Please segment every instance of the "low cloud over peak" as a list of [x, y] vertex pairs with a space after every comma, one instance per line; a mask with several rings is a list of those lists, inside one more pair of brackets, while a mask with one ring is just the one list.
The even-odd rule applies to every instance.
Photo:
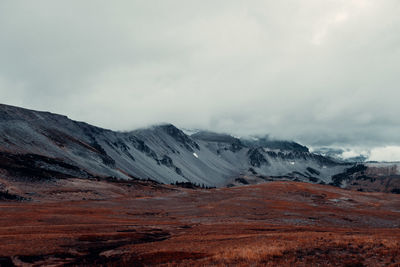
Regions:
[[269, 134], [280, 139], [289, 139], [313, 146], [351, 146], [371, 147], [394, 146], [400, 144], [398, 72], [400, 68], [400, 17], [400, 3], [394, 0], [382, 1], [355, 0], [351, 1], [254, 1], [250, 3], [239, 1], [170, 1], [166, 2], [134, 1], [73, 1], [64, 2], [45, 0], [20, 3], [16, 1], [7, 0], [0, 2], [0, 102], [65, 114], [73, 118], [111, 129], [128, 130], [164, 121], [188, 128], [199, 128], [242, 135]]

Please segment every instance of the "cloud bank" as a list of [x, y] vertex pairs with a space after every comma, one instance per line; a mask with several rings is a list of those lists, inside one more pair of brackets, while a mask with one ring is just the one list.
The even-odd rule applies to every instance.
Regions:
[[74, 119], [117, 130], [127, 130], [161, 122], [170, 122], [185, 128], [200, 128], [233, 133], [237, 135], [266, 134], [283, 139], [293, 139], [312, 146], [348, 145], [374, 148], [400, 145], [400, 96], [398, 72], [400, 68], [400, 2], [396, 0], [376, 1], [369, 0], [305, 1], [183, 1], [104, 1], [59, 1], [49, 0], [27, 1], [2, 0], [0, 6], [0, 102], [65, 114]]

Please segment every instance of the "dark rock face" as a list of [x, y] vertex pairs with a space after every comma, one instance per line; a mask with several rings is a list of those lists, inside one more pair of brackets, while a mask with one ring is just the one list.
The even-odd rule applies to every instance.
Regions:
[[256, 140], [241, 139], [243, 140], [241, 141], [248, 147], [262, 147], [270, 149], [276, 149], [289, 151], [300, 152], [309, 152], [309, 149], [305, 146], [299, 144], [295, 142], [289, 141], [271, 140], [267, 137], [263, 137]]
[[332, 176], [332, 182], [331, 184], [335, 186], [341, 186], [343, 181], [347, 180], [351, 180], [355, 174], [360, 173], [358, 174], [364, 175], [364, 171], [366, 171], [368, 167], [362, 164], [358, 164], [354, 166], [347, 169], [346, 170], [345, 172], [337, 174]]
[[320, 180], [318, 178], [314, 177], [307, 177], [309, 181], [313, 183], [316, 183]]
[[129, 140], [135, 148], [141, 152], [146, 154], [149, 157], [153, 159], [157, 162], [158, 162], [158, 158], [156, 153], [148, 146], [146, 144], [144, 141], [134, 136], [130, 136]]
[[119, 139], [115, 142], [111, 143], [106, 140], [105, 141], [109, 146], [115, 148], [114, 150], [119, 154], [120, 154], [120, 151], [127, 156], [133, 161], [137, 161], [135, 159], [130, 152], [130, 149], [122, 139]]
[[[273, 151], [266, 151], [265, 153], [271, 158], [275, 159], [290, 160], [294, 160], [298, 159], [314, 161], [318, 162], [320, 165], [333, 166], [337, 165], [341, 165], [342, 163], [336, 160], [326, 157], [308, 152], [303, 152], [295, 151], [287, 152], [285, 153], [281, 151], [277, 152]], [[315, 173], [309, 171], [312, 174], [320, 175]]]
[[229, 150], [235, 153], [239, 151], [243, 148], [245, 147], [239, 139], [227, 134], [223, 134], [206, 131], [202, 131], [191, 135], [192, 138], [208, 142], [212, 142], [222, 144], [226, 144], [225, 150]]
[[[28, 199], [23, 197], [15, 194], [12, 194], [7, 191], [0, 191], [0, 201], [25, 201], [30, 199]], [[1, 263], [0, 261], [0, 266], [2, 266]]]
[[194, 148], [195, 149], [199, 150], [200, 148], [198, 144], [187, 136], [184, 132], [180, 130], [173, 125], [171, 124], [166, 125], [158, 126], [162, 129], [168, 134], [172, 137], [178, 142], [191, 152], [194, 152]]
[[211, 132], [207, 131], [201, 131], [190, 136], [192, 137], [192, 138], [209, 142], [228, 143], [228, 144], [233, 143], [237, 143], [237, 141], [241, 141], [239, 139], [232, 136], [228, 134], [224, 134]]
[[231, 143], [230, 148], [231, 151], [235, 153], [239, 151], [244, 147], [240, 141], [241, 140], [235, 140], [235, 141]]
[[103, 163], [106, 165], [111, 167], [114, 168], [116, 163], [114, 159], [110, 157], [99, 143], [94, 139], [92, 143], [91, 144], [92, 147], [96, 149], [99, 153], [100, 158], [101, 158]]
[[98, 143], [98, 141], [94, 135], [98, 134], [96, 126], [92, 128], [94, 129], [87, 128], [89, 127], [84, 127], [83, 130], [89, 140], [90, 144], [91, 147], [94, 148], [94, 152], [96, 152], [101, 159], [104, 164], [110, 167], [115, 168], [115, 164], [116, 164], [115, 160], [109, 156], [102, 146]]
[[183, 174], [181, 169], [177, 167], [175, 167], [175, 171], [177, 174], [182, 176], [182, 174]]
[[264, 156], [259, 150], [263, 148], [253, 148], [249, 150], [247, 154], [249, 158], [249, 162], [251, 166], [255, 167], [259, 167], [262, 165], [267, 165], [269, 164], [267, 160]]
[[169, 156], [165, 155], [164, 155], [160, 161], [159, 159], [160, 164], [161, 164], [169, 168], [171, 168], [179, 175], [184, 177], [181, 169], [174, 165], [173, 161]]
[[307, 167], [307, 171], [311, 174], [316, 175], [320, 175], [320, 172], [310, 167]]
[[391, 193], [396, 194], [400, 194], [400, 188], [394, 188], [396, 189], [392, 189], [391, 192]]
[[195, 139], [201, 140], [209, 142], [214, 142], [231, 144], [231, 149], [234, 153], [245, 147], [250, 148], [257, 148], [261, 147], [270, 149], [274, 149], [288, 151], [308, 153], [309, 149], [306, 147], [294, 142], [288, 141], [283, 141], [271, 140], [267, 137], [260, 138], [256, 140], [252, 140], [244, 138], [240, 139], [234, 137], [228, 134], [223, 134], [205, 131], [200, 132], [196, 133], [191, 136]]
[[257, 173], [253, 168], [249, 168], [248, 170], [251, 174], [256, 175], [257, 175]]
[[75, 177], [84, 177], [88, 178], [93, 176], [92, 175], [75, 166], [56, 159], [34, 154], [13, 154], [5, 152], [0, 152], [0, 169], [6, 170], [11, 176], [35, 181], [42, 180], [50, 180], [56, 178], [61, 179]]
[[240, 177], [238, 178], [236, 178], [235, 181], [236, 182], [246, 185], [250, 183], [245, 179]]
[[312, 159], [318, 162], [322, 165], [330, 166], [339, 165], [352, 165], [348, 163], [343, 163], [338, 161], [334, 159], [329, 157], [325, 157], [321, 155], [316, 154], [312, 154], [310, 152], [309, 156], [309, 159]]
[[[110, 157], [104, 149], [98, 142], [98, 141], [94, 135], [95, 130], [91, 131], [86, 128], [82, 129], [86, 136], [86, 140], [79, 140], [57, 129], [53, 128], [44, 128], [40, 130], [41, 134], [50, 140], [58, 146], [58, 147], [63, 148], [71, 146], [78, 147], [81, 149], [98, 158], [100, 158], [103, 163], [108, 166], [114, 168], [116, 163], [114, 159]], [[123, 143], [115, 143], [114, 145], [119, 147], [121, 149], [126, 149]]]
[[166, 166], [168, 167], [172, 167], [174, 166], [173, 163], [172, 159], [169, 156], [165, 155], [164, 155], [162, 159], [160, 161], [161, 164]]
[[[278, 153], [272, 151], [268, 151], [266, 152], [268, 156], [272, 158], [276, 158], [278, 157]], [[282, 157], [285, 155], [282, 153], [280, 153], [279, 156]]]

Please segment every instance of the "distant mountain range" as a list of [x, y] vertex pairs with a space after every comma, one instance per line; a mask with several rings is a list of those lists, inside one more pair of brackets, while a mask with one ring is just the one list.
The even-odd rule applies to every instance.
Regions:
[[71, 120], [65, 116], [44, 112], [35, 111], [6, 105], [0, 105], [0, 178], [14, 180], [38, 181], [76, 177], [86, 178], [101, 177], [113, 177], [121, 179], [150, 179], [163, 183], [187, 182], [208, 186], [229, 186], [278, 180], [292, 180], [341, 186], [348, 186], [350, 181], [365, 171], [363, 165], [346, 162], [327, 156], [310, 152], [308, 148], [295, 142], [272, 140], [266, 137], [256, 138], [237, 138], [230, 135], [205, 131], [198, 131], [189, 135], [171, 124], [164, 124], [128, 132], [118, 132], [104, 129], [81, 122]]
[[360, 163], [365, 162], [368, 160], [368, 155], [359, 154], [359, 155], [348, 157], [344, 157], [343, 155], [346, 151], [345, 149], [339, 148], [324, 147], [320, 147], [313, 150], [313, 153], [319, 154], [325, 156], [330, 157], [341, 160], [341, 161], [350, 162], [356, 162]]

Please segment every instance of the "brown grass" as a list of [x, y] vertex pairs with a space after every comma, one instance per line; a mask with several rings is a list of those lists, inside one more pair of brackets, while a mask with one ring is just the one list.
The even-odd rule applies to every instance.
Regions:
[[204, 264], [221, 265], [234, 265], [245, 266], [250, 263], [256, 266], [264, 266], [268, 265], [275, 266], [287, 266], [294, 265], [298, 266], [311, 264], [325, 266], [339, 266], [343, 264], [358, 266], [390, 266], [400, 262], [400, 257], [398, 253], [400, 246], [399, 236], [383, 238], [376, 236], [352, 235], [343, 235], [339, 233], [317, 233], [308, 232], [304, 233], [293, 233], [286, 235], [274, 235], [272, 240], [268, 240], [268, 242], [257, 242], [243, 246], [225, 247], [215, 253], [213, 257], [204, 262]]
[[[143, 185], [137, 189], [117, 184], [103, 184], [93, 181], [93, 186], [87, 181], [80, 183], [74, 179], [73, 186], [67, 181], [64, 186], [44, 187], [41, 192], [51, 192], [32, 202], [0, 202], [0, 266], [12, 263], [20, 265], [27, 264], [41, 265], [128, 266], [351, 266], [400, 266], [399, 196], [379, 193], [372, 194], [342, 190], [334, 187], [296, 183], [275, 183], [237, 188], [205, 191], [183, 189], [165, 190], [147, 188]], [[57, 190], [65, 192], [62, 199], [67, 199], [70, 192], [77, 200], [76, 188], [92, 191], [100, 200], [65, 201], [50, 193]], [[106, 199], [107, 194], [113, 197]]]

